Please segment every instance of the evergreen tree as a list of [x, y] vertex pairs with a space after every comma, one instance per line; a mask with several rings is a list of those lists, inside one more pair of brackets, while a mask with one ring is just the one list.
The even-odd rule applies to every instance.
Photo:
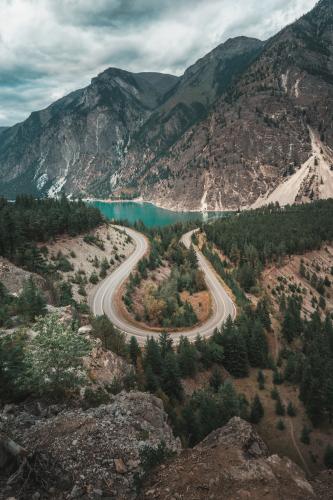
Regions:
[[131, 361], [131, 362], [135, 367], [136, 365], [138, 356], [141, 355], [141, 350], [137, 341], [136, 337], [132, 336], [130, 340], [129, 347], [129, 353]]
[[286, 415], [285, 414], [285, 408], [280, 398], [279, 397], [276, 401], [275, 410], [277, 415], [282, 416]]
[[277, 423], [276, 428], [281, 431], [285, 430], [285, 425], [282, 419], [279, 419]]
[[268, 302], [266, 298], [264, 298], [258, 302], [257, 308], [256, 310], [256, 314], [261, 323], [267, 331], [271, 329], [271, 323], [269, 309]]
[[182, 377], [192, 377], [196, 374], [197, 368], [197, 352], [195, 346], [190, 343], [187, 337], [181, 337], [178, 348], [178, 360], [180, 371]]
[[151, 366], [148, 363], [145, 368], [145, 389], [151, 393], [155, 393], [159, 387], [159, 384], [158, 379], [154, 373]]
[[165, 332], [162, 332], [159, 337], [159, 343], [161, 355], [163, 359], [166, 357], [167, 353], [171, 352], [173, 349], [172, 350], [173, 341], [169, 333]]
[[238, 332], [234, 325], [231, 324], [227, 321], [222, 331], [222, 344], [224, 351], [224, 359], [223, 364], [230, 374], [236, 377], [246, 377], [248, 374], [248, 360], [246, 344], [244, 337]]
[[261, 324], [258, 320], [253, 323], [251, 328], [248, 340], [248, 353], [249, 359], [251, 366], [256, 367], [264, 368], [267, 366], [268, 354], [268, 348], [266, 336], [263, 329]]
[[162, 372], [162, 358], [159, 343], [152, 337], [146, 339], [144, 355], [144, 367], [150, 365], [154, 374], [159, 376]]
[[259, 384], [259, 389], [262, 390], [264, 389], [265, 385], [265, 377], [261, 369], [260, 371], [259, 369], [258, 373], [257, 380]]
[[300, 439], [302, 443], [309, 445], [310, 443], [310, 432], [311, 432], [309, 428], [305, 426], [303, 426], [301, 435]]
[[223, 381], [221, 371], [219, 367], [215, 366], [214, 366], [212, 370], [211, 377], [210, 375], [209, 383], [213, 390], [217, 393]]
[[262, 418], [264, 415], [264, 409], [258, 395], [256, 395], [251, 405], [250, 416], [250, 422], [251, 422], [255, 424], [259, 423]]
[[289, 402], [287, 406], [287, 414], [291, 417], [297, 416], [296, 415], [296, 411], [292, 403], [293, 402]]
[[324, 455], [324, 461], [325, 467], [329, 469], [333, 469], [333, 446], [329, 444], [326, 447]]
[[227, 423], [232, 417], [240, 415], [240, 399], [231, 382], [227, 380], [220, 388], [218, 393], [221, 401], [220, 405], [220, 409], [221, 415], [223, 419], [223, 424]]
[[175, 354], [172, 352], [170, 352], [166, 355], [163, 366], [163, 370], [161, 380], [161, 384], [162, 388], [166, 395], [170, 397], [179, 401], [183, 400], [183, 388], [181, 382], [179, 368]]
[[35, 284], [31, 276], [24, 284], [23, 289], [18, 299], [17, 306], [19, 314], [26, 320], [30, 321], [34, 320], [37, 316], [44, 315], [46, 310], [46, 302], [44, 298]]
[[271, 398], [274, 400], [278, 400], [280, 398], [279, 393], [276, 387], [275, 388], [275, 385], [271, 391]]

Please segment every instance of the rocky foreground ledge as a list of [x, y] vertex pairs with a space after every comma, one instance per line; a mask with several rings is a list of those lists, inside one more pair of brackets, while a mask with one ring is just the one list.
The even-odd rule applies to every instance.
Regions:
[[156, 470], [146, 485], [141, 498], [159, 500], [184, 499], [188, 500], [207, 499], [239, 500], [243, 499], [260, 500], [305, 500], [317, 498], [310, 484], [306, 479], [303, 471], [288, 458], [270, 454], [266, 445], [252, 426], [238, 417], [234, 417], [227, 425], [213, 432], [193, 449], [184, 450], [177, 458]]
[[[181, 443], [173, 434], [168, 424], [161, 400], [150, 394], [138, 392], [122, 393], [115, 396], [111, 404], [89, 409], [65, 409], [60, 406], [26, 408], [9, 405], [0, 414], [0, 499], [93, 499], [104, 498], [126, 500], [138, 498], [150, 500], [198, 500], [202, 499], [301, 500], [319, 498], [299, 467], [287, 458], [270, 454], [266, 445], [251, 425], [236, 416], [227, 425], [213, 432], [193, 449], [181, 450]], [[155, 455], [147, 471], [143, 451], [159, 450], [162, 442], [166, 451], [162, 465], [152, 466], [162, 458]], [[322, 500], [331, 498], [324, 493], [331, 490], [324, 487], [322, 481], [312, 483]]]

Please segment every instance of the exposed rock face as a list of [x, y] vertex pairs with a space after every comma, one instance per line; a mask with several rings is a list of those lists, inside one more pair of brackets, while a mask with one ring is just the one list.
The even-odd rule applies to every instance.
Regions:
[[[19, 424], [22, 414], [12, 418], [4, 427], [7, 432], [11, 429], [11, 437], [18, 443], [31, 453], [37, 450], [51, 458], [54, 464], [60, 464], [63, 471], [60, 483], [66, 485], [68, 490], [79, 497], [96, 498], [96, 489], [109, 498], [126, 499], [135, 498], [135, 475], [141, 472], [140, 450], [147, 446], [156, 448], [162, 440], [168, 448], [177, 453], [180, 449], [179, 439], [175, 439], [170, 428], [166, 422], [166, 417], [161, 400], [147, 393], [133, 392], [117, 394], [111, 404], [88, 410], [66, 410], [53, 417], [43, 418], [32, 417], [30, 426]], [[60, 494], [54, 498], [63, 498]]]
[[0, 260], [0, 282], [5, 286], [9, 293], [19, 295], [23, 288], [25, 282], [31, 277], [37, 286], [45, 291], [47, 287], [45, 280], [39, 275], [25, 270], [16, 266], [8, 260], [1, 257]]
[[67, 96], [41, 112], [32, 114], [27, 121], [0, 133], [0, 192], [9, 196], [28, 189], [35, 194], [55, 195], [62, 191], [105, 197], [122, 192], [137, 193], [146, 199], [173, 209], [236, 209], [280, 200], [284, 203], [305, 201], [333, 196], [333, 127], [331, 118], [333, 106], [333, 0], [321, 0], [312, 11], [266, 42], [240, 37], [227, 41], [189, 68], [180, 78], [152, 73], [134, 74], [111, 68], [92, 80], [91, 85]]
[[269, 454], [267, 447], [252, 426], [236, 416], [224, 427], [213, 432], [202, 442], [192, 450], [185, 450], [176, 458], [168, 463], [166, 467], [157, 469], [145, 486], [142, 498], [165, 500], [175, 498], [197, 499], [221, 499], [225, 500], [246, 499], [260, 500], [264, 499], [275, 500], [285, 499], [292, 500], [302, 500], [315, 498], [312, 488], [301, 469], [288, 459]]

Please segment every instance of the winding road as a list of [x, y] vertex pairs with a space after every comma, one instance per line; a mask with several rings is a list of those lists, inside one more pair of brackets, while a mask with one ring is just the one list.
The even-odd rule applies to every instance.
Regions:
[[[160, 333], [149, 330], [131, 323], [125, 318], [120, 313], [117, 306], [116, 294], [118, 289], [130, 274], [140, 260], [147, 252], [149, 248], [148, 242], [145, 236], [138, 232], [126, 227], [121, 227], [132, 239], [135, 245], [135, 250], [115, 271], [98, 285], [90, 299], [90, 304], [92, 311], [95, 316], [99, 316], [105, 314], [117, 328], [129, 336], [135, 336], [140, 344], [144, 343], [147, 337], [158, 337]], [[229, 315], [234, 319], [236, 315], [236, 307], [224, 288], [222, 282], [217, 275], [208, 261], [200, 251], [196, 249], [199, 265], [205, 275], [206, 283], [212, 298], [212, 313], [207, 321], [193, 328], [180, 331], [173, 331], [168, 330], [177, 345], [181, 336], [187, 336], [190, 340], [194, 340], [198, 334], [204, 337], [208, 337], [212, 335], [215, 328], [220, 328]], [[181, 239], [184, 245], [189, 248], [191, 244], [191, 237], [194, 231], [187, 232]]]

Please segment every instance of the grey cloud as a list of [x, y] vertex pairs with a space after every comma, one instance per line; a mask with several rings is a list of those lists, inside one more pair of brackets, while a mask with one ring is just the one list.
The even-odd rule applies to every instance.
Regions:
[[87, 85], [92, 77], [111, 65], [132, 71], [157, 71], [180, 74], [197, 59], [231, 36], [244, 35], [265, 39], [314, 6], [317, 0], [267, 0], [260, 3], [256, 0], [157, 0], [0, 0], [1, 9], [0, 26], [0, 125], [10, 125], [27, 117], [31, 111], [42, 108], [69, 92]]

